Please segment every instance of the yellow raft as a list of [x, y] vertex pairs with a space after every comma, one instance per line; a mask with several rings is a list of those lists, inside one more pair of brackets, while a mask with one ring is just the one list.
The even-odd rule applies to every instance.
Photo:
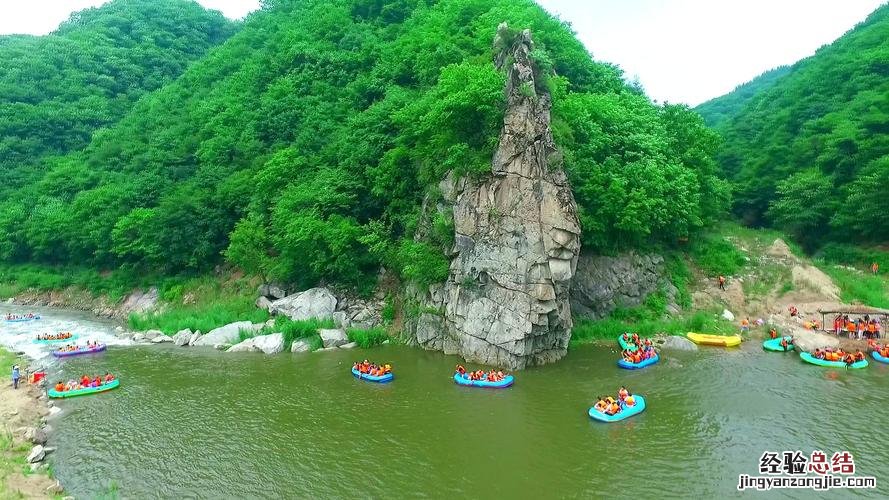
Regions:
[[691, 341], [697, 344], [728, 347], [740, 346], [742, 339], [739, 335], [731, 335], [727, 336], [704, 334], [690, 332], [686, 335]]

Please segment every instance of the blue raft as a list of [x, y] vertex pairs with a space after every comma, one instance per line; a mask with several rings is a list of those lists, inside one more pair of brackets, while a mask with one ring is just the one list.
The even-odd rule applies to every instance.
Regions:
[[633, 363], [629, 362], [622, 358], [617, 363], [619, 367], [630, 370], [641, 369], [654, 364], [659, 361], [659, 355], [655, 352], [654, 356], [650, 358], [644, 360], [638, 363]]
[[395, 375], [391, 372], [382, 376], [375, 376], [361, 373], [354, 367], [352, 367], [351, 371], [354, 376], [359, 379], [379, 383], [386, 383], [392, 381]]
[[614, 415], [609, 415], [599, 411], [592, 407], [588, 411], [589, 415], [592, 419], [607, 423], [616, 422], [638, 414], [644, 411], [647, 406], [643, 397], [639, 395], [633, 394], [632, 396], [636, 402], [634, 406], [631, 407], [621, 404], [622, 410]]
[[783, 348], [780, 344], [782, 339], [786, 339], [788, 343], [788, 347], [787, 352], [791, 351], [795, 349], [795, 347], [792, 343], [792, 337], [788, 336], [784, 336], [773, 339], [765, 340], [763, 343], [763, 348], [766, 350], [776, 352], [785, 352]]
[[8, 323], [12, 323], [27, 322], [41, 319], [40, 315], [36, 315], [32, 317], [25, 317], [14, 319], [6, 319], [5, 321]]
[[513, 375], [508, 375], [503, 378], [503, 380], [496, 382], [492, 382], [484, 380], [472, 380], [465, 376], [455, 372], [454, 377], [454, 381], [459, 385], [486, 388], [496, 388], [494, 389], [506, 388], [514, 384], [514, 379]]
[[876, 351], [872, 351], [871, 353], [873, 358], [877, 361], [882, 363], [886, 363], [889, 364], [889, 358], [884, 357], [879, 353]]

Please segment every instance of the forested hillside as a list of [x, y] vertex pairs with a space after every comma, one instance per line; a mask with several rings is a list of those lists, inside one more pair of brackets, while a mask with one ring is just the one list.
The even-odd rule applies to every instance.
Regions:
[[94, 131], [117, 121], [128, 112], [139, 98], [171, 81], [182, 73], [188, 65], [234, 33], [235, 26], [218, 12], [206, 10], [192, 0], [116, 0], [98, 8], [88, 9], [75, 14], [51, 34], [44, 36], [13, 35], [0, 37], [0, 176], [0, 200], [8, 199], [23, 184], [39, 178], [42, 159], [85, 147]]
[[[885, 191], [889, 183], [889, 5], [884, 5], [834, 43], [822, 48], [813, 56], [794, 64], [787, 73], [759, 91], [722, 123], [719, 130], [724, 137], [724, 145], [719, 157], [723, 173], [735, 183], [734, 212], [750, 225], [773, 224], [790, 232], [811, 250], [828, 240], [856, 244], [881, 243], [889, 239], [889, 198]], [[720, 104], [736, 98], [731, 95], [700, 106], [717, 123]]]
[[767, 71], [750, 81], [736, 87], [732, 92], [716, 98], [699, 105], [695, 109], [704, 119], [708, 126], [718, 127], [738, 113], [747, 103], [761, 92], [774, 85], [777, 80], [790, 72], [791, 66], [781, 66], [774, 69]]
[[423, 219], [421, 206], [441, 200], [438, 183], [449, 171], [459, 176], [488, 172], [504, 114], [503, 76], [492, 65], [492, 42], [499, 22], [532, 30], [536, 46], [533, 57], [554, 97], [554, 132], [579, 204], [585, 246], [600, 250], [673, 243], [699, 229], [727, 203], [727, 187], [714, 176], [716, 137], [696, 114], [681, 106], [656, 106], [623, 81], [619, 68], [594, 61], [569, 29], [530, 0], [280, 0], [267, 2], [223, 45], [190, 67], [180, 78], [140, 101], [118, 124], [94, 135], [87, 148], [63, 157], [17, 201], [0, 206], [0, 257], [8, 262], [83, 263], [104, 269], [119, 266], [172, 272], [208, 270], [225, 258], [248, 272], [303, 285], [326, 281], [363, 288], [383, 265], [410, 280], [427, 283], [445, 278], [454, 224], [447, 214]]

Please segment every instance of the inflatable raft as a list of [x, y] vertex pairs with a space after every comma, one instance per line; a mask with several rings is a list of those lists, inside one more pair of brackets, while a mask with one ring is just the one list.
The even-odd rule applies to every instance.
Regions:
[[46, 340], [42, 340], [34, 339], [33, 342], [39, 344], [46, 344], [63, 343], [72, 341], [78, 338], [78, 334], [72, 334], [72, 336], [62, 339]]
[[638, 363], [633, 363], [629, 362], [624, 359], [620, 359], [617, 363], [619, 367], [632, 370], [641, 369], [654, 364], [659, 361], [659, 357], [656, 352], [653, 356]]
[[742, 340], [739, 335], [731, 335], [727, 336], [704, 334], [689, 332], [686, 336], [693, 342], [697, 344], [704, 345], [731, 347], [739, 346]]
[[786, 336], [767, 340], [763, 342], [763, 347], [765, 350], [777, 352], [785, 352], [783, 347], [779, 343], [785, 338], [788, 342], [788, 347], [787, 351], [791, 351], [795, 349], [794, 345], [792, 343], [792, 337]]
[[81, 389], [68, 391], [58, 392], [51, 388], [47, 392], [48, 398], [69, 398], [79, 396], [95, 394], [108, 391], [118, 387], [120, 383], [119, 380], [115, 379], [98, 387]]
[[801, 352], [800, 356], [802, 360], [811, 364], [826, 367], [860, 369], [865, 368], [869, 365], [867, 360], [858, 361], [849, 366], [843, 361], [829, 361], [816, 358], [808, 352]]
[[351, 371], [354, 376], [359, 379], [379, 383], [385, 383], [389, 382], [394, 379], [394, 374], [390, 372], [390, 373], [380, 376], [376, 376], [368, 374], [364, 374], [360, 372], [354, 367], [352, 367]]
[[618, 336], [618, 342], [620, 346], [621, 350], [626, 350], [635, 351], [638, 347], [630, 341], [625, 341], [623, 338], [623, 334]]
[[486, 388], [506, 388], [514, 384], [514, 375], [506, 375], [501, 381], [495, 382], [484, 380], [470, 380], [467, 376], [456, 373], [454, 375], [454, 381], [459, 385]]
[[89, 354], [105, 351], [107, 345], [103, 344], [100, 344], [96, 346], [78, 348], [77, 350], [69, 351], [63, 351], [59, 350], [52, 352], [53, 356], [60, 358], [64, 357], [68, 357], [80, 355]]
[[889, 364], [889, 358], [883, 357], [880, 353], [876, 351], [872, 351], [871, 353], [873, 358], [874, 359], [879, 362]]
[[40, 315], [36, 315], [32, 317], [26, 317], [14, 319], [6, 319], [5, 321], [8, 323], [12, 323], [27, 322], [41, 319]]
[[609, 415], [599, 411], [592, 407], [589, 409], [588, 413], [591, 418], [603, 422], [616, 422], [638, 414], [644, 411], [646, 406], [644, 398], [641, 396], [635, 394], [631, 396], [635, 399], [635, 405], [631, 407], [626, 406], [622, 404], [622, 410], [614, 415]]

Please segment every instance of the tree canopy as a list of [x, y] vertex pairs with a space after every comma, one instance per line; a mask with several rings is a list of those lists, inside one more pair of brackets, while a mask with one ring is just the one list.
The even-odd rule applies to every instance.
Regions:
[[655, 106], [637, 87], [626, 83], [618, 67], [594, 61], [569, 28], [530, 0], [268, 0], [226, 42], [190, 66], [180, 77], [139, 100], [121, 120], [92, 134], [86, 147], [47, 162], [46, 171], [15, 200], [0, 205], [0, 259], [51, 262], [82, 262], [97, 266], [132, 266], [173, 272], [210, 269], [223, 258], [253, 273], [306, 286], [323, 280], [363, 288], [383, 266], [423, 285], [443, 278], [447, 272], [446, 254], [453, 241], [453, 222], [445, 212], [425, 221], [422, 205], [441, 202], [439, 183], [445, 175], [478, 175], [489, 171], [504, 113], [503, 76], [492, 65], [492, 42], [499, 22], [531, 29], [536, 45], [533, 57], [546, 70], [554, 101], [553, 128], [581, 209], [585, 245], [597, 251], [675, 242], [701, 227], [726, 205], [728, 189], [715, 176], [716, 137], [697, 114], [682, 106]]

